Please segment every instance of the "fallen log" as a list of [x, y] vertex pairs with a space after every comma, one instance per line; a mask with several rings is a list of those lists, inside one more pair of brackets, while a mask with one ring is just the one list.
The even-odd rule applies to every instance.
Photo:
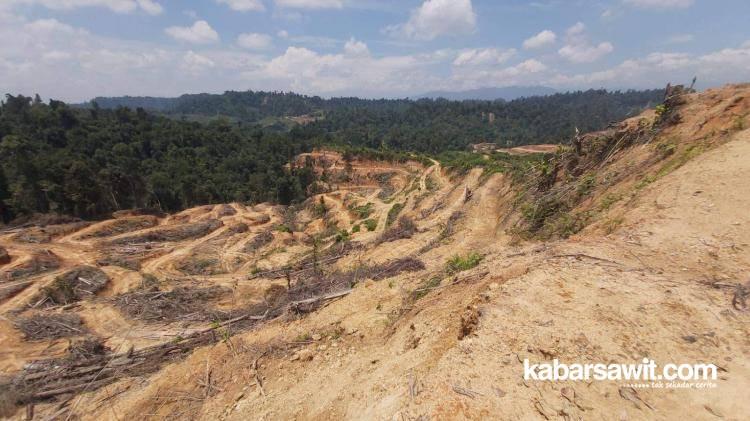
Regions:
[[290, 303], [290, 308], [294, 311], [300, 313], [306, 313], [314, 310], [315, 306], [316, 305], [322, 302], [328, 301], [343, 297], [350, 294], [354, 289], [350, 289], [326, 295], [314, 297], [307, 299], [296, 301]]

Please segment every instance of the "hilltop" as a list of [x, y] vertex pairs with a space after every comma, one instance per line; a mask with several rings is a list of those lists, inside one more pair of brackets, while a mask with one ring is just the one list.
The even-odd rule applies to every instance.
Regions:
[[[750, 209], [750, 85], [734, 85], [697, 94], [675, 89], [662, 106], [580, 137], [549, 155], [526, 150], [444, 154], [433, 160], [343, 153], [322, 148], [297, 155], [286, 169], [308, 167], [317, 175], [305, 202], [291, 206], [233, 203], [195, 207], [168, 215], [142, 210], [116, 212], [113, 218], [97, 222], [66, 218], [29, 221], [0, 233], [0, 246], [9, 256], [1, 264], [0, 368], [4, 374], [2, 410], [21, 419], [32, 402], [36, 416], [90, 419], [161, 418], [230, 419], [715, 419], [739, 419], [750, 409], [743, 393], [750, 386], [748, 289]], [[663, 362], [712, 362], [721, 368], [717, 388], [704, 390], [637, 390], [615, 382], [537, 382], [523, 380], [522, 361], [632, 362], [646, 357]]]
[[417, 98], [444, 98], [450, 100], [460, 101], [467, 100], [482, 100], [487, 101], [502, 100], [509, 101], [522, 98], [551, 95], [558, 92], [554, 89], [542, 86], [509, 86], [511, 87], [494, 88], [488, 87], [462, 91], [436, 91], [430, 92], [417, 96]]

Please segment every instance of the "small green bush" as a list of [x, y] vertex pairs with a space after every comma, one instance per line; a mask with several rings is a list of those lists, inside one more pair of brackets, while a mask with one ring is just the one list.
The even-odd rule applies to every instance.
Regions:
[[578, 184], [577, 188], [577, 192], [580, 197], [585, 197], [589, 195], [596, 185], [596, 178], [593, 174], [589, 174], [583, 177], [582, 177]]
[[280, 224], [275, 227], [276, 231], [281, 232], [292, 233], [292, 229], [288, 226], [285, 224]]
[[357, 233], [359, 233], [361, 229], [360, 224], [357, 224], [352, 227], [352, 234]]
[[483, 260], [483, 256], [477, 253], [473, 252], [465, 256], [456, 255], [449, 259], [446, 265], [446, 271], [451, 274], [454, 274], [468, 270], [469, 270], [477, 266]]
[[369, 217], [372, 213], [374, 209], [373, 208], [373, 203], [367, 203], [366, 205], [349, 208], [356, 215], [358, 219], [365, 219]]
[[372, 232], [376, 230], [378, 225], [378, 221], [374, 219], [368, 219], [363, 222], [368, 231]]
[[338, 243], [342, 242], [346, 242], [350, 240], [350, 233], [346, 230], [341, 230], [336, 234], [335, 241]]

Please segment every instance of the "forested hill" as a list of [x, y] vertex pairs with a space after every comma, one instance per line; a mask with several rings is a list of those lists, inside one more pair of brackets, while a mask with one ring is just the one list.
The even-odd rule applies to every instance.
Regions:
[[179, 121], [150, 114], [141, 109], [87, 110], [72, 108], [61, 102], [51, 100], [49, 104], [26, 97], [8, 95], [0, 107], [0, 213], [5, 221], [23, 214], [54, 212], [84, 217], [104, 215], [114, 210], [143, 207], [158, 207], [166, 211], [174, 211], [202, 204], [223, 203], [234, 201], [287, 203], [304, 198], [306, 185], [313, 181], [312, 169], [304, 167], [289, 173], [283, 167], [296, 155], [311, 149], [313, 136], [301, 128], [284, 134], [268, 132], [219, 120], [206, 124]]
[[[0, 212], [4, 220], [36, 212], [56, 212], [91, 218], [120, 209], [150, 206], [172, 211], [203, 204], [237, 201], [289, 203], [304, 198], [306, 188], [313, 180], [311, 168], [299, 168], [288, 174], [284, 167], [296, 154], [310, 150], [315, 144], [361, 147], [390, 151], [411, 151], [437, 154], [452, 150], [465, 150], [470, 143], [496, 142], [503, 146], [568, 142], [577, 126], [582, 132], [604, 128], [607, 124], [635, 114], [662, 99], [661, 91], [612, 92], [592, 90], [510, 101], [368, 100], [353, 98], [324, 99], [293, 94], [236, 92], [219, 95], [188, 95], [175, 101], [150, 98], [128, 99], [135, 108], [115, 107], [116, 100], [96, 102], [89, 107], [72, 107], [58, 101], [43, 102], [38, 98], [8, 95], [0, 105]], [[270, 130], [255, 122], [259, 117], [316, 114], [304, 124], [290, 123], [287, 130]], [[184, 113], [234, 117], [205, 119], [202, 123], [173, 117]], [[152, 113], [139, 106], [149, 106], [163, 109], [161, 113]]]
[[504, 101], [450, 101], [443, 99], [422, 99], [418, 100], [341, 98], [326, 99], [282, 92], [229, 92], [219, 95], [210, 94], [186, 95], [173, 99], [141, 97], [97, 98], [91, 103], [101, 108], [114, 109], [121, 106], [154, 110], [174, 117], [189, 116], [226, 116], [243, 122], [273, 124], [276, 118], [307, 115], [315, 118], [314, 125], [332, 135], [338, 142], [357, 146], [382, 147], [430, 152], [439, 152], [449, 149], [464, 149], [469, 143], [496, 142], [506, 146], [540, 143], [557, 143], [569, 138], [577, 127], [582, 131], [599, 130], [611, 122], [622, 120], [658, 103], [663, 97], [662, 90], [624, 91], [589, 90]]
[[316, 121], [315, 126], [332, 135], [338, 142], [374, 148], [386, 148], [434, 153], [465, 149], [470, 143], [493, 142], [503, 146], [567, 142], [573, 135], [577, 126], [582, 132], [601, 130], [609, 124], [638, 114], [646, 108], [651, 107], [663, 100], [663, 90], [612, 92], [602, 90], [589, 91], [525, 98], [508, 102], [500, 101], [459, 101], [437, 100], [401, 101], [392, 107], [342, 107], [326, 114], [326, 118]]

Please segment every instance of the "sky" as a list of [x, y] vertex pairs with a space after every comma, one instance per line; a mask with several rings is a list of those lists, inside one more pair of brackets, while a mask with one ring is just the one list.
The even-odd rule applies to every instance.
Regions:
[[0, 0], [0, 92], [79, 102], [98, 96], [176, 96], [187, 93], [219, 93], [229, 90], [291, 91], [319, 96], [406, 97], [437, 90], [457, 91], [487, 87], [544, 85], [563, 91], [593, 88], [622, 89], [662, 88], [668, 83], [689, 83], [696, 75], [700, 89], [732, 82], [750, 82], [750, 0], [217, 0]]

